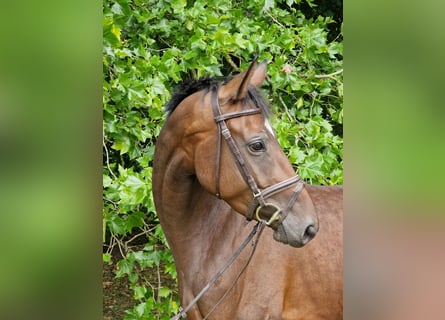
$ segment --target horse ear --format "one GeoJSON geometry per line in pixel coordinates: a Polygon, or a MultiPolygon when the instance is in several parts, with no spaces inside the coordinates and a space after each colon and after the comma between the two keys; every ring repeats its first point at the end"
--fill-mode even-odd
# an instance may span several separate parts
{"type": "Polygon", "coordinates": [[[247,92],[250,83],[256,72],[257,60],[256,62],[256,58],[251,64],[247,70],[239,74],[232,79],[226,84],[222,86],[220,92],[219,97],[224,100],[232,100],[236,101],[244,98],[247,92]]]}
{"type": "Polygon", "coordinates": [[[267,60],[263,60],[259,66],[256,69],[250,81],[250,84],[258,88],[259,87],[262,85],[266,77],[267,71],[267,60]]]}

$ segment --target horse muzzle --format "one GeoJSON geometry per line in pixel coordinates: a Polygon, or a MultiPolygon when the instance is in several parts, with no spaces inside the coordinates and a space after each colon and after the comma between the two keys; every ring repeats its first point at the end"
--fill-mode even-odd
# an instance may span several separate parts
{"type": "MultiPolygon", "coordinates": [[[[254,218],[259,221],[263,221],[268,226],[274,230],[274,239],[282,243],[290,245],[294,247],[302,247],[315,237],[318,230],[318,220],[316,216],[315,210],[312,205],[304,204],[297,205],[296,203],[305,185],[298,180],[293,180],[289,179],[288,182],[297,182],[297,186],[295,187],[287,204],[283,209],[278,205],[270,201],[264,202],[264,194],[262,203],[261,205],[255,196],[249,207],[247,219],[254,218]]],[[[274,188],[273,193],[281,192],[282,188],[274,188]]],[[[270,190],[266,189],[264,193],[269,196],[270,190]]],[[[282,185],[288,188],[289,184],[287,182],[282,185]]],[[[308,201],[305,201],[305,195],[303,195],[303,203],[308,201]]]]}
{"type": "Polygon", "coordinates": [[[291,219],[285,219],[277,228],[274,232],[273,236],[275,240],[288,245],[299,248],[305,245],[314,238],[318,231],[318,222],[309,220],[309,221],[305,223],[299,223],[297,226],[289,221],[291,219]]]}

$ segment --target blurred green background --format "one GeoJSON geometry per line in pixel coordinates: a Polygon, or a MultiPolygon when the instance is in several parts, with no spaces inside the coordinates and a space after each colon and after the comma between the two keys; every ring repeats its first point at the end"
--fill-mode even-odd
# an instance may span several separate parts
{"type": "Polygon", "coordinates": [[[348,168],[345,175],[348,184],[361,186],[376,203],[393,204],[405,213],[413,214],[422,219],[444,209],[444,192],[443,181],[445,177],[444,165],[445,161],[444,126],[445,105],[443,95],[445,64],[444,60],[445,38],[445,29],[440,26],[439,21],[444,9],[442,5],[433,1],[420,2],[389,2],[379,1],[370,3],[352,2],[345,4],[345,118],[346,145],[345,149],[348,168]]]}
{"type": "Polygon", "coordinates": [[[0,187],[0,319],[97,319],[101,317],[101,137],[101,46],[102,30],[100,1],[40,1],[2,2],[0,12],[0,36],[2,40],[0,55],[0,187]]]}

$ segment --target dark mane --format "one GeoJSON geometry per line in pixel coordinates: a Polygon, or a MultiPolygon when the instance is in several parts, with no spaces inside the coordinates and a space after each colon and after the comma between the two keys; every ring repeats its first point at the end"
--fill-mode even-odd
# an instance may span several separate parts
{"type": "MultiPolygon", "coordinates": [[[[204,90],[208,91],[218,87],[221,84],[225,83],[224,79],[219,80],[221,79],[206,77],[205,78],[195,79],[189,79],[184,81],[178,85],[175,89],[171,99],[167,102],[164,108],[169,117],[173,113],[176,108],[185,98],[194,93],[199,91],[204,90]]],[[[267,117],[271,114],[271,110],[269,105],[261,93],[256,87],[250,86],[248,90],[248,96],[255,106],[259,108],[265,117],[267,117]]]]}

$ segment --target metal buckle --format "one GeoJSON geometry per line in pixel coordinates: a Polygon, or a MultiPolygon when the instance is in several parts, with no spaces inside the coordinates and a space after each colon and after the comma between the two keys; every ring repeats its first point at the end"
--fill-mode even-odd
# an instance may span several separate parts
{"type": "Polygon", "coordinates": [[[276,205],[272,203],[267,203],[263,206],[259,206],[256,210],[256,217],[258,221],[263,221],[266,225],[270,226],[274,221],[279,221],[279,214],[280,214],[282,210],[276,205]],[[268,221],[265,220],[261,218],[259,214],[261,209],[265,208],[266,207],[271,207],[276,209],[276,210],[268,221]]]}
{"type": "Polygon", "coordinates": [[[253,192],[253,196],[255,200],[256,199],[262,195],[262,194],[260,190],[259,189],[257,193],[253,192]]]}
{"type": "Polygon", "coordinates": [[[221,133],[226,140],[230,138],[231,137],[231,133],[229,129],[226,127],[225,129],[224,127],[221,131],[221,133]]]}

